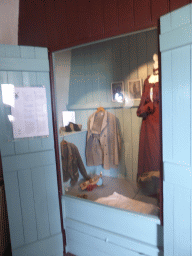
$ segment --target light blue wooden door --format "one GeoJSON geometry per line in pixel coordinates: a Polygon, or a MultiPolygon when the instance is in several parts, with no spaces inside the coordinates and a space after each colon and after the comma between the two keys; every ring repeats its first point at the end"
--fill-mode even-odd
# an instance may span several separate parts
{"type": "Polygon", "coordinates": [[[49,130],[49,137],[37,137],[14,140],[12,134],[12,128],[7,116],[10,111],[10,109],[2,103],[2,94],[0,91],[0,148],[3,166],[3,171],[8,212],[11,241],[13,256],[42,256],[63,255],[63,248],[60,219],[57,182],[54,147],[50,90],[49,71],[48,54],[46,48],[0,45],[0,84],[12,84],[17,87],[39,87],[44,86],[46,90],[49,130]]]}
{"type": "Polygon", "coordinates": [[[162,73],[162,113],[163,135],[163,153],[164,175],[164,250],[165,256],[190,256],[192,251],[192,214],[191,209],[192,199],[192,179],[191,162],[192,158],[191,149],[191,114],[192,116],[191,108],[192,104],[191,95],[191,80],[192,70],[191,66],[192,42],[191,27],[192,19],[191,4],[186,6],[173,12],[161,17],[161,29],[160,42],[162,73]]]}

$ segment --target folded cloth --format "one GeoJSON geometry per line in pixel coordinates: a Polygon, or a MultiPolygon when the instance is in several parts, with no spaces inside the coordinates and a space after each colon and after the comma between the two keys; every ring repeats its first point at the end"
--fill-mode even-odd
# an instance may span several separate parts
{"type": "Polygon", "coordinates": [[[103,197],[96,200],[95,202],[118,208],[125,209],[131,211],[137,212],[145,214],[156,215],[156,217],[159,213],[159,209],[157,206],[139,201],[132,199],[129,198],[117,193],[118,192],[114,192],[113,194],[107,197],[103,197]]]}

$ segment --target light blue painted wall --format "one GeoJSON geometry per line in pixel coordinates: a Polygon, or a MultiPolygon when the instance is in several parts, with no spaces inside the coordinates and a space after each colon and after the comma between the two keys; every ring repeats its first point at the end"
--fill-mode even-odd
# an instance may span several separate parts
{"type": "MultiPolygon", "coordinates": [[[[71,50],[71,68],[69,84],[68,110],[74,110],[76,114],[76,123],[83,125],[83,129],[87,129],[87,121],[89,116],[95,111],[97,107],[102,106],[107,110],[113,113],[119,120],[121,129],[123,146],[121,162],[118,169],[105,170],[100,166],[95,168],[97,173],[103,172],[104,175],[122,178],[128,178],[135,181],[137,176],[138,156],[140,129],[142,118],[137,117],[136,112],[140,101],[130,102],[125,108],[123,104],[112,102],[111,83],[117,81],[123,81],[125,86],[125,97],[128,98],[128,79],[142,79],[143,83],[147,76],[152,74],[153,64],[153,54],[158,52],[158,36],[156,28],[151,30],[145,31],[93,44],[86,46],[76,48],[71,50]]],[[[61,95],[65,90],[65,84],[63,88],[58,88],[56,75],[56,83],[57,93],[61,95]]],[[[93,168],[85,168],[91,172],[93,168]]],[[[60,65],[55,62],[55,66],[60,65]]],[[[62,115],[58,112],[58,116],[62,115]]]]}
{"type": "Polygon", "coordinates": [[[192,99],[191,82],[192,68],[191,63],[192,55],[191,57],[192,38],[191,34],[192,16],[192,5],[191,4],[161,17],[161,24],[160,47],[162,58],[162,105],[163,139],[163,154],[164,176],[163,187],[164,185],[164,248],[165,256],[192,256],[192,213],[191,209],[192,205],[192,183],[191,164],[192,160],[191,147],[191,127],[192,129],[191,114],[192,99]]]}
{"type": "Polygon", "coordinates": [[[24,256],[63,255],[63,249],[59,208],[58,193],[53,135],[51,103],[49,73],[48,53],[46,48],[25,47],[19,46],[0,45],[0,84],[5,83],[11,83],[17,87],[45,86],[46,90],[48,112],[49,136],[45,137],[28,138],[13,140],[11,123],[8,122],[7,114],[10,113],[10,108],[2,104],[2,95],[0,92],[0,148],[3,166],[3,171],[8,212],[11,241],[13,256],[24,256]]]}

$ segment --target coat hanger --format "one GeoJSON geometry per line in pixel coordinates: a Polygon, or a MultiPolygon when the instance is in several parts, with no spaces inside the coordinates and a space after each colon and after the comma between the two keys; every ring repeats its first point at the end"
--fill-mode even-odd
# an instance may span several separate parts
{"type": "Polygon", "coordinates": [[[99,111],[105,112],[105,109],[102,107],[98,107],[96,113],[101,112],[99,111]]]}

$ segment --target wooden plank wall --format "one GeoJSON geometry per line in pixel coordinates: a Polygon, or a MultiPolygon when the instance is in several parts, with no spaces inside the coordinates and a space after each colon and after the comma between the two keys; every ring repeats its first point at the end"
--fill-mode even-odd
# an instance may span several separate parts
{"type": "Polygon", "coordinates": [[[17,87],[37,87],[45,86],[46,90],[48,114],[49,132],[49,137],[38,137],[13,140],[11,123],[8,120],[7,114],[10,114],[10,108],[2,103],[2,95],[0,92],[0,149],[2,158],[3,170],[9,222],[11,241],[13,256],[30,255],[63,255],[63,250],[58,195],[53,134],[49,74],[48,53],[46,48],[23,47],[16,46],[0,45],[0,84],[12,84],[17,87]]]}
{"type": "Polygon", "coordinates": [[[37,0],[30,1],[20,0],[19,17],[19,26],[18,39],[19,45],[28,45],[48,47],[50,51],[62,50],[74,46],[123,34],[144,29],[158,26],[160,16],[190,3],[192,0],[163,0],[159,1],[153,0],[74,0],[67,1],[59,0],[56,1],[48,0],[41,1],[37,0]]]}
{"type": "Polygon", "coordinates": [[[192,65],[191,67],[192,51],[191,25],[192,23],[192,6],[191,4],[164,16],[161,19],[160,49],[162,54],[162,111],[163,133],[163,153],[164,175],[164,238],[164,248],[165,256],[191,255],[192,249],[192,239],[191,235],[192,227],[192,214],[191,210],[192,204],[192,186],[191,165],[192,161],[191,148],[191,100],[192,96],[191,83],[192,65]]]}
{"type": "MultiPolygon", "coordinates": [[[[158,52],[158,37],[157,30],[155,29],[127,36],[85,46],[71,50],[71,62],[70,85],[64,84],[62,88],[55,89],[61,94],[65,91],[65,87],[69,87],[68,110],[74,110],[76,113],[76,123],[83,125],[83,129],[87,129],[87,121],[89,116],[95,111],[98,106],[103,106],[107,110],[113,113],[119,119],[123,141],[122,156],[121,162],[118,170],[112,169],[108,171],[98,167],[97,172],[103,171],[104,175],[109,175],[115,177],[127,177],[136,182],[137,170],[140,127],[142,119],[137,117],[136,111],[140,101],[135,102],[133,106],[124,107],[120,104],[112,102],[111,87],[111,82],[118,81],[123,81],[125,85],[125,93],[128,94],[128,80],[140,78],[144,81],[152,72],[153,64],[153,54],[158,52]]],[[[56,88],[58,87],[56,76],[56,88]]],[[[58,116],[62,115],[58,112],[58,116]]]]}

